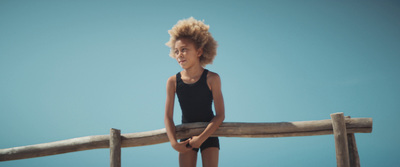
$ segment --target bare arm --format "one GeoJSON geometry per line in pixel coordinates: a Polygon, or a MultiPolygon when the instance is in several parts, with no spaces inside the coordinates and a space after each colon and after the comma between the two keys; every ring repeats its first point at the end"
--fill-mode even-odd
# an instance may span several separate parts
{"type": "Polygon", "coordinates": [[[216,113],[215,117],[212,119],[204,131],[198,136],[194,136],[191,141],[190,144],[192,147],[197,148],[212,134],[217,130],[224,120],[225,118],[225,110],[223,97],[221,89],[221,81],[219,75],[215,73],[210,73],[210,75],[208,78],[208,83],[211,89],[213,95],[215,111],[216,113]]]}
{"type": "Polygon", "coordinates": [[[188,140],[184,142],[177,142],[175,125],[173,119],[173,115],[176,86],[176,78],[177,77],[173,76],[168,79],[167,84],[167,94],[165,108],[165,116],[164,121],[168,137],[172,147],[179,152],[185,152],[189,150],[191,148],[187,148],[186,145],[189,141],[188,140]]]}

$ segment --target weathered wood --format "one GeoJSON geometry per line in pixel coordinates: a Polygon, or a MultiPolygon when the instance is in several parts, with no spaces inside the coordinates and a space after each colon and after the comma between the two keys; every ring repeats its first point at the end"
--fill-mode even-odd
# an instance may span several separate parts
{"type": "Polygon", "coordinates": [[[102,148],[108,148],[109,142],[109,135],[100,135],[98,136],[90,136],[70,139],[59,141],[48,143],[39,144],[26,146],[17,147],[4,149],[0,149],[0,161],[14,160],[46,156],[72,152],[88,150],[102,148]]]}
{"type": "Polygon", "coordinates": [[[345,119],[343,113],[333,113],[335,114],[331,114],[333,130],[335,142],[336,155],[337,165],[339,167],[350,167],[349,155],[348,148],[346,125],[345,119]]]}
{"type": "MultiPolygon", "coordinates": [[[[268,123],[223,123],[212,136],[227,137],[238,137],[259,138],[282,137],[308,136],[333,134],[332,127],[332,121],[328,119],[326,120],[290,122],[268,123]]],[[[167,142],[169,141],[164,128],[159,130],[127,134],[123,134],[122,147],[134,147],[139,146],[152,145],[167,142]]],[[[346,119],[347,128],[349,133],[371,133],[372,129],[372,118],[352,118],[350,119],[346,119]]],[[[178,139],[187,138],[199,134],[204,130],[208,123],[199,122],[197,123],[184,124],[176,126],[176,134],[178,139]]]]}
{"type": "MultiPolygon", "coordinates": [[[[351,167],[360,167],[360,160],[357,147],[354,133],[347,133],[348,145],[349,154],[350,164],[351,167]]],[[[345,118],[350,118],[350,116],[346,116],[345,118]]]]}
{"type": "Polygon", "coordinates": [[[120,130],[116,129],[111,129],[110,132],[110,167],[121,167],[121,135],[120,130]]]}
{"type": "MultiPolygon", "coordinates": [[[[229,137],[282,137],[303,136],[324,135],[333,134],[332,121],[329,119],[325,120],[290,122],[268,123],[223,123],[219,128],[212,136],[229,137]]],[[[89,136],[35,145],[10,148],[0,149],[0,161],[4,161],[21,159],[38,157],[65,153],[86,150],[101,148],[109,148],[110,135],[102,135],[98,136],[89,136]]],[[[122,140],[121,147],[132,147],[159,144],[160,143],[169,142],[165,129],[136,133],[122,134],[121,137],[122,140]]],[[[370,133],[372,130],[372,118],[352,118],[346,120],[347,133],[370,133]]],[[[204,130],[208,123],[191,123],[179,125],[176,128],[178,138],[185,138],[200,134],[204,130]]]]}
{"type": "Polygon", "coordinates": [[[348,144],[349,156],[350,162],[350,166],[353,167],[360,167],[360,160],[357,147],[354,133],[349,133],[347,134],[348,144]]]}

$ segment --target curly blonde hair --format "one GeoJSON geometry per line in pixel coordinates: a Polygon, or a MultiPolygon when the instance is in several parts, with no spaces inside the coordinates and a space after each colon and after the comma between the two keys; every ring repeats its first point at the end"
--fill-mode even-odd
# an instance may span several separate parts
{"type": "Polygon", "coordinates": [[[176,59],[174,48],[175,48],[175,42],[181,38],[186,38],[190,39],[195,43],[196,49],[203,48],[203,55],[200,56],[200,65],[204,67],[208,64],[212,64],[213,61],[217,53],[217,43],[214,39],[209,31],[209,25],[204,24],[204,21],[200,21],[191,17],[187,19],[179,20],[176,25],[173,26],[171,30],[167,31],[170,35],[170,40],[165,44],[171,48],[169,56],[176,59]]]}

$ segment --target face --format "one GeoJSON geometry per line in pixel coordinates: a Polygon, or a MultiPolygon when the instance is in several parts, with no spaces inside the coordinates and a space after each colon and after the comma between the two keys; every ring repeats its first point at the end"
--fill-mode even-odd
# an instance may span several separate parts
{"type": "Polygon", "coordinates": [[[185,38],[180,38],[182,39],[178,39],[175,43],[175,47],[174,49],[175,53],[175,57],[181,67],[185,69],[189,68],[195,65],[199,65],[200,63],[200,57],[202,54],[202,49],[196,49],[194,42],[189,39],[185,38]]]}

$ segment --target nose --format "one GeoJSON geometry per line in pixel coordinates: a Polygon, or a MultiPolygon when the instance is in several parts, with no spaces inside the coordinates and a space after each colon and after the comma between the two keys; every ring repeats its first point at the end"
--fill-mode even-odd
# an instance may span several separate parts
{"type": "Polygon", "coordinates": [[[177,55],[177,57],[183,58],[181,57],[183,57],[183,53],[179,51],[177,55]]]}

